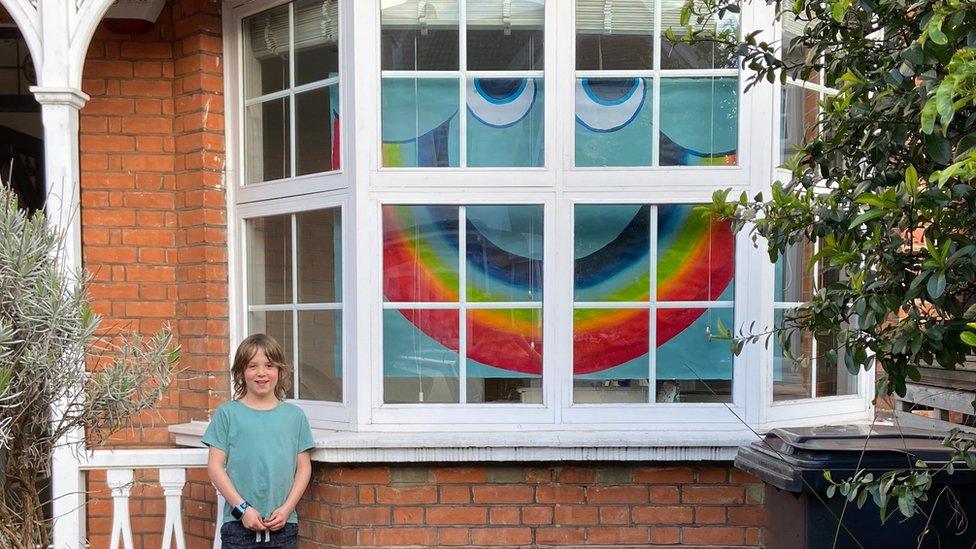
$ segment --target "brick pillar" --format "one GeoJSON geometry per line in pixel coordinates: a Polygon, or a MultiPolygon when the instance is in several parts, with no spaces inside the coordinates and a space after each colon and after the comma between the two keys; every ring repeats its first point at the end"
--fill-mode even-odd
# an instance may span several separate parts
{"type": "MultiPolygon", "coordinates": [[[[229,360],[227,233],[227,219],[224,177],[224,130],[223,61],[220,4],[214,0],[180,0],[170,3],[173,11],[174,108],[176,208],[178,219],[176,275],[177,316],[185,358],[180,365],[187,370],[179,391],[180,423],[195,419],[209,419],[212,410],[229,398],[229,360]]],[[[184,523],[189,547],[209,548],[214,532],[215,494],[204,470],[189,471],[184,507],[184,523]]]]}

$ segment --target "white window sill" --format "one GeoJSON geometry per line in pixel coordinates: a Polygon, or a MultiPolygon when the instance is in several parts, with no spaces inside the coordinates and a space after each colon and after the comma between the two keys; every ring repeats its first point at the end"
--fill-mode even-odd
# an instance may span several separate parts
{"type": "MultiPolygon", "coordinates": [[[[358,432],[312,429],[316,447],[311,456],[314,461],[333,463],[424,462],[579,461],[732,461],[738,446],[755,441],[755,435],[747,429],[737,430],[688,432],[611,431],[591,432],[570,431],[530,432],[397,432],[364,431],[358,432]]],[[[188,423],[170,426],[168,430],[176,435],[176,445],[202,447],[201,438],[209,422],[193,421],[188,423]]]]}

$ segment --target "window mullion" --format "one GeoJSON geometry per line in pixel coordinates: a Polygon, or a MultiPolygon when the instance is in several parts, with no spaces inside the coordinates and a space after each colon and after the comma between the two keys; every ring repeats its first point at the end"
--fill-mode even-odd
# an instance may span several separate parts
{"type": "Polygon", "coordinates": [[[459,348],[458,356],[459,360],[458,374],[459,388],[459,402],[464,405],[467,401],[467,374],[466,370],[467,360],[467,321],[466,290],[467,286],[466,277],[467,273],[466,258],[466,206],[460,206],[458,213],[459,218],[458,231],[459,291],[459,332],[458,336],[459,348]]]}
{"type": "MultiPolygon", "coordinates": [[[[652,41],[653,45],[653,69],[652,92],[652,107],[651,166],[658,166],[660,162],[660,91],[661,73],[661,26],[663,9],[661,0],[655,0],[654,5],[654,36],[652,41]]],[[[656,206],[651,214],[656,216],[656,206]]],[[[655,279],[652,278],[652,287],[655,279]]]]}
{"type": "MultiPolygon", "coordinates": [[[[467,63],[466,0],[458,0],[459,4],[459,71],[460,69],[458,116],[459,140],[459,166],[463,168],[467,166],[467,115],[466,117],[467,63]]],[[[465,390],[462,388],[462,396],[465,390]]],[[[460,231],[463,233],[463,226],[460,231]]]]}
{"type": "Polygon", "coordinates": [[[292,307],[291,311],[292,321],[292,329],[293,351],[292,355],[293,375],[293,392],[295,400],[300,398],[299,389],[299,365],[298,361],[300,344],[299,337],[298,314],[297,303],[298,305],[298,258],[297,215],[290,215],[291,243],[292,288],[292,307]]]}
{"type": "Polygon", "coordinates": [[[295,59],[296,55],[295,44],[294,1],[289,6],[289,81],[288,85],[289,89],[288,93],[289,101],[289,123],[290,156],[289,160],[290,170],[289,177],[295,177],[297,173],[297,142],[295,92],[295,59]]]}
{"type": "Polygon", "coordinates": [[[656,349],[657,329],[657,267],[658,251],[657,243],[658,221],[658,207],[653,205],[650,209],[650,218],[648,230],[649,234],[649,293],[650,309],[648,315],[649,328],[648,355],[649,370],[648,375],[648,398],[650,403],[656,402],[657,356],[656,349]]]}

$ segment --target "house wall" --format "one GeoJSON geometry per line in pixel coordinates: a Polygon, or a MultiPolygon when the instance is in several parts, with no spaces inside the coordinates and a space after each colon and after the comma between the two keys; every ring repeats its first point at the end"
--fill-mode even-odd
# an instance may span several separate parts
{"type": "Polygon", "coordinates": [[[756,479],[725,464],[679,463],[549,463],[541,464],[501,464],[341,466],[315,466],[311,487],[299,509],[303,548],[427,546],[622,546],[637,547],[677,545],[734,547],[762,545],[763,485],[756,479]]]}
{"type": "MultiPolygon", "coordinates": [[[[115,447],[167,447],[172,444],[167,425],[208,418],[211,410],[228,398],[228,342],[226,197],[223,182],[224,121],[220,3],[212,0],[169,1],[151,32],[141,35],[122,35],[111,32],[103,22],[90,46],[83,74],[83,90],[92,97],[80,114],[80,143],[83,261],[93,278],[89,288],[93,310],[103,316],[103,336],[121,331],[151,334],[169,324],[182,351],[176,384],[155,410],[138,419],[136,427],[118,432],[109,442],[115,447]]],[[[132,524],[137,548],[160,545],[164,512],[161,492],[154,474],[139,474],[133,487],[132,524]]],[[[102,472],[89,475],[88,533],[93,547],[108,546],[112,508],[102,472]]],[[[202,471],[191,472],[185,494],[185,512],[188,517],[214,517],[213,492],[202,471]]],[[[212,519],[199,526],[188,518],[187,533],[212,537],[212,519]]]]}
{"type": "MultiPolygon", "coordinates": [[[[105,334],[117,328],[148,334],[170,323],[182,348],[180,380],[155,411],[141,418],[139,427],[122,431],[109,442],[116,447],[170,447],[166,425],[204,418],[228,397],[227,222],[223,177],[224,128],[220,4],[212,0],[169,1],[151,33],[137,36],[119,35],[101,27],[90,48],[84,74],[84,91],[93,97],[81,112],[82,221],[84,262],[94,278],[90,287],[93,309],[104,316],[105,334]]],[[[495,464],[345,465],[315,464],[312,482],[300,507],[302,547],[431,546],[631,546],[668,545],[761,546],[764,509],[761,483],[724,463],[549,463],[541,464],[495,464]]],[[[215,497],[204,471],[194,470],[184,492],[184,524],[190,548],[210,548],[214,529],[215,497]]],[[[142,474],[133,488],[132,519],[136,547],[159,546],[164,504],[153,474],[142,474]]],[[[101,472],[89,475],[88,530],[92,548],[108,546],[112,508],[101,472]]]]}

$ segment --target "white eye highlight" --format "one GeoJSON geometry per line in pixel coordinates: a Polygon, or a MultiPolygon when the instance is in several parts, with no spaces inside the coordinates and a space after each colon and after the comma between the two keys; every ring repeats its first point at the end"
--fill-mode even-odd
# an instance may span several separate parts
{"type": "Polygon", "coordinates": [[[503,79],[499,78],[475,78],[467,81],[467,109],[480,123],[495,128],[502,128],[514,125],[527,116],[535,103],[537,90],[534,79],[524,78],[503,79]]]}
{"type": "Polygon", "coordinates": [[[595,132],[612,132],[622,128],[634,120],[644,104],[646,96],[646,81],[642,78],[581,78],[576,81],[575,91],[576,101],[576,118],[578,123],[595,132]]]}

